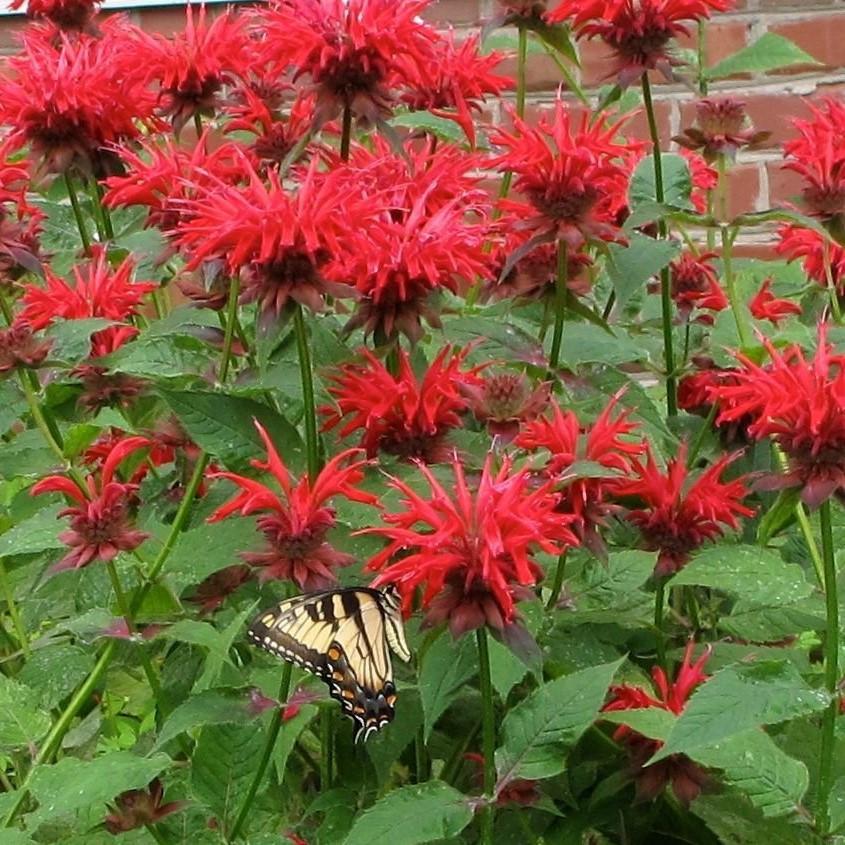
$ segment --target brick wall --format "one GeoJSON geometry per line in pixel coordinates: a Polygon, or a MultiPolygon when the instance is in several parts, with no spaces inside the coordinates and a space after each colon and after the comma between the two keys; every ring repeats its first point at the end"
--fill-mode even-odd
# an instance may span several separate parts
{"type": "MultiPolygon", "coordinates": [[[[797,194],[797,176],[781,170],[778,145],[790,134],[790,118],[807,115],[807,100],[845,91],[845,0],[738,0],[736,12],[716,16],[707,31],[707,59],[710,65],[752,42],[767,31],[788,37],[823,64],[795,68],[789,71],[721,81],[712,85],[711,93],[728,93],[743,99],[757,128],[773,132],[768,149],[742,155],[737,164],[731,200],[735,212],[764,209],[797,194]]],[[[692,120],[695,95],[681,85],[669,84],[656,78],[655,100],[660,132],[666,143],[692,120]]],[[[495,0],[438,0],[429,10],[429,19],[441,26],[451,25],[459,32],[473,31],[479,21],[493,12],[495,0]]],[[[560,73],[548,55],[530,53],[527,77],[529,116],[549,107],[560,80],[560,73]]],[[[609,67],[605,48],[598,41],[581,45],[582,68],[579,74],[581,84],[591,92],[605,82],[609,67]]],[[[131,12],[134,21],[147,29],[166,32],[182,26],[185,17],[181,6],[145,8],[131,12]]],[[[14,50],[15,34],[25,25],[22,17],[0,17],[0,53],[14,50]]],[[[630,131],[643,137],[646,131],[644,119],[635,118],[630,131]]]]}

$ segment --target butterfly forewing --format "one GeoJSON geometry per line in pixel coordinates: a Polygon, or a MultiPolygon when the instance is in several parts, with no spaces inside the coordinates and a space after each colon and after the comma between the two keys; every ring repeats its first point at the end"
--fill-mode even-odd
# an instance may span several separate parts
{"type": "Polygon", "coordinates": [[[395,595],[377,590],[361,588],[332,590],[314,593],[287,600],[259,615],[248,629],[248,636],[253,643],[282,659],[295,663],[325,681],[332,697],[339,701],[343,710],[356,723],[356,739],[366,738],[392,720],[396,696],[388,645],[403,659],[410,659],[395,595]]]}

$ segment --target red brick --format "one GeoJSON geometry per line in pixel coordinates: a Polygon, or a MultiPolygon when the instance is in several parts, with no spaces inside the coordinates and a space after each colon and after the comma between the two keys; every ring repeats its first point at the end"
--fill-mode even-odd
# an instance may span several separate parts
{"type": "Polygon", "coordinates": [[[23,17],[16,17],[12,18],[0,18],[0,50],[4,52],[15,52],[19,47],[19,36],[25,27],[28,21],[23,17]]]}
{"type": "MultiPolygon", "coordinates": [[[[770,25],[769,30],[790,39],[829,69],[845,65],[845,40],[842,35],[845,24],[845,14],[832,14],[830,15],[816,15],[800,20],[770,25]]],[[[805,70],[819,70],[818,66],[803,65],[780,72],[793,74],[805,70]]]]}
{"type": "MultiPolygon", "coordinates": [[[[706,59],[707,65],[712,66],[747,45],[750,31],[750,22],[733,20],[721,20],[717,19],[708,23],[705,29],[706,37],[706,59]]],[[[690,36],[678,38],[678,43],[681,48],[697,50],[697,30],[693,26],[690,36]]]]}
{"type": "Polygon", "coordinates": [[[739,243],[735,245],[733,253],[736,257],[763,260],[773,260],[779,257],[775,250],[775,241],[768,243],[739,243]]]}
{"type": "Polygon", "coordinates": [[[799,200],[803,185],[802,177],[792,171],[783,169],[780,161],[766,162],[766,167],[768,175],[770,203],[773,207],[787,203],[793,203],[799,200]]]}
{"type": "Polygon", "coordinates": [[[758,165],[754,164],[741,164],[733,166],[729,173],[728,204],[729,217],[734,217],[740,214],[751,212],[758,210],[758,200],[760,193],[760,179],[758,165]]]}
{"type": "MultiPolygon", "coordinates": [[[[655,118],[659,135],[664,149],[670,140],[670,126],[671,104],[665,100],[656,100],[654,104],[655,118]]],[[[625,123],[624,133],[626,137],[642,140],[650,140],[650,132],[645,111],[641,108],[625,123]]]]}
{"type": "MultiPolygon", "coordinates": [[[[530,53],[528,57],[526,67],[526,87],[528,91],[555,91],[562,81],[562,77],[558,66],[548,54],[530,53]]],[[[503,62],[499,67],[502,74],[516,78],[516,57],[511,57],[503,62]]]]}
{"type": "Polygon", "coordinates": [[[186,17],[185,7],[162,7],[160,8],[144,8],[136,11],[139,18],[139,26],[148,32],[154,32],[169,35],[184,28],[186,17]]]}
{"type": "Polygon", "coordinates": [[[480,18],[479,0],[437,0],[426,9],[423,16],[427,21],[437,24],[477,24],[480,18]]]}
{"type": "Polygon", "coordinates": [[[602,41],[583,41],[579,43],[579,56],[581,64],[581,76],[580,80],[583,87],[589,88],[601,86],[613,81],[615,74],[615,60],[612,52],[602,41]]]}

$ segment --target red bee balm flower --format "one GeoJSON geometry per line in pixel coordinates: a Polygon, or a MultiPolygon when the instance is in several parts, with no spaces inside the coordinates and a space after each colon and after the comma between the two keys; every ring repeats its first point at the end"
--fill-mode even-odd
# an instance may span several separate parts
{"type": "Polygon", "coordinates": [[[529,199],[531,205],[513,201],[503,201],[502,206],[515,214],[515,227],[533,230],[539,236],[534,241],[564,239],[572,250],[577,250],[587,241],[617,241],[625,239],[617,225],[618,212],[625,206],[630,172],[628,163],[636,147],[615,142],[621,123],[607,125],[603,117],[591,124],[589,114],[583,114],[576,128],[564,104],[559,98],[555,103],[553,120],[542,117],[536,129],[513,114],[514,134],[497,128],[490,139],[497,145],[507,148],[507,152],[492,160],[491,164],[516,174],[515,188],[529,199]]]}
{"type": "Polygon", "coordinates": [[[601,38],[616,54],[616,72],[620,86],[626,87],[641,77],[644,72],[651,69],[657,69],[672,78],[672,66],[682,63],[669,54],[669,42],[680,35],[690,35],[690,24],[709,18],[712,12],[728,11],[733,5],[733,0],[563,0],[548,17],[549,22],[570,22],[578,38],[601,38]]]}
{"type": "Polygon", "coordinates": [[[205,7],[201,6],[195,24],[193,8],[188,4],[185,29],[169,38],[157,34],[136,40],[138,66],[147,83],[154,80],[160,84],[159,105],[162,113],[171,117],[176,135],[194,115],[213,116],[218,105],[217,95],[224,84],[231,84],[248,66],[249,38],[243,18],[227,11],[215,17],[211,23],[207,25],[205,7]]]}
{"type": "Polygon", "coordinates": [[[63,475],[46,476],[31,488],[31,495],[56,492],[64,494],[76,504],[61,511],[59,516],[70,516],[70,530],[64,532],[58,537],[73,550],[53,567],[53,571],[82,568],[97,559],[108,562],[112,560],[122,551],[130,551],[138,547],[149,535],[132,527],[130,512],[132,500],[138,485],[113,480],[120,463],[133,453],[149,445],[149,441],[142,437],[128,437],[115,445],[103,462],[101,470],[87,475],[86,489],[82,489],[71,479],[63,475]]]}
{"type": "Polygon", "coordinates": [[[366,567],[372,570],[383,570],[373,584],[395,583],[402,595],[404,611],[410,611],[416,587],[424,585],[423,606],[427,608],[426,623],[432,625],[448,620],[453,636],[486,625],[500,632],[516,620],[515,599],[534,594],[522,588],[535,584],[543,572],[531,556],[536,549],[555,556],[578,541],[569,526],[573,518],[556,510],[557,498],[549,483],[537,488],[527,470],[512,473],[508,458],[496,473],[488,456],[475,491],[469,488],[462,465],[453,459],[454,489],[449,493],[423,464],[418,467],[429,487],[431,498],[425,499],[404,482],[394,478],[390,484],[404,495],[404,511],[382,517],[389,526],[366,529],[362,532],[385,537],[390,542],[366,567]]]}
{"type": "Polygon", "coordinates": [[[644,507],[629,511],[628,519],[639,527],[648,548],[660,552],[654,576],[667,576],[683,568],[691,553],[707,541],[720,537],[727,528],[738,529],[738,516],[753,517],[754,511],[742,504],[742,499],[749,493],[742,478],[727,482],[721,480],[722,474],[735,456],[724,456],[691,481],[686,466],[687,449],[685,445],[680,448],[678,456],[669,461],[665,473],[660,471],[649,448],[645,465],[633,459],[634,478],[618,484],[617,496],[638,498],[644,507]]]}
{"type": "MultiPolygon", "coordinates": [[[[708,784],[708,778],[700,768],[684,755],[673,755],[655,764],[644,766],[664,743],[643,736],[625,725],[619,725],[613,735],[614,740],[625,742],[632,760],[632,771],[635,781],[638,800],[652,800],[669,784],[678,800],[687,807],[708,784]]],[[[703,670],[710,653],[708,648],[696,662],[692,664],[693,642],[689,642],[675,680],[670,683],[663,669],[657,666],[651,670],[657,697],[641,687],[624,684],[611,686],[611,698],[602,709],[602,713],[657,708],[678,715],[682,713],[693,691],[709,678],[703,670]]]]}
{"type": "MultiPolygon", "coordinates": [[[[115,320],[125,320],[135,315],[145,295],[158,287],[154,282],[131,282],[135,264],[128,257],[113,271],[104,251],[99,251],[87,265],[74,267],[75,286],[71,287],[67,282],[54,274],[49,268],[45,268],[46,288],[31,284],[25,285],[22,299],[24,307],[19,316],[35,330],[43,329],[60,319],[69,320],[97,317],[115,320]]],[[[127,325],[109,327],[92,335],[92,356],[97,357],[110,353],[137,334],[137,329],[127,325]]]]}
{"type": "Polygon", "coordinates": [[[24,33],[22,53],[8,59],[9,74],[0,75],[0,124],[12,127],[9,140],[13,150],[27,146],[45,172],[64,173],[72,166],[100,175],[112,154],[107,148],[125,139],[134,139],[140,135],[140,121],[150,117],[155,98],[138,81],[130,78],[125,71],[125,45],[132,39],[126,34],[131,28],[126,24],[112,25],[102,39],[80,38],[72,40],[63,35],[57,50],[48,31],[38,29],[24,33]]]}
{"type": "Polygon", "coordinates": [[[603,524],[608,513],[617,508],[610,500],[620,484],[632,470],[632,458],[642,454],[645,448],[642,442],[626,439],[636,430],[625,409],[616,416],[615,411],[619,397],[615,396],[592,425],[582,425],[573,411],[562,411],[556,403],[552,404],[551,418],[545,417],[525,425],[515,444],[529,450],[545,449],[551,454],[544,472],[554,480],[561,497],[559,509],[576,517],[574,527],[584,545],[600,554],[605,550],[598,529],[603,524]],[[572,466],[582,460],[597,464],[605,469],[618,473],[618,477],[579,477],[573,473],[572,466]]]}
{"type": "Polygon", "coordinates": [[[688,320],[694,308],[721,311],[728,307],[729,303],[721,287],[715,270],[709,262],[712,258],[717,257],[717,253],[707,253],[697,256],[687,253],[670,263],[671,295],[683,320],[688,320]]]}
{"type": "Polygon", "coordinates": [[[471,145],[475,147],[475,131],[472,110],[480,110],[480,105],[488,94],[496,96],[513,85],[513,79],[497,75],[493,71],[501,63],[503,56],[495,51],[482,56],[479,52],[479,36],[470,36],[456,45],[452,31],[436,45],[436,56],[422,67],[422,80],[403,98],[412,110],[427,110],[438,116],[453,120],[461,127],[471,145]]]}
{"type": "Polygon", "coordinates": [[[325,295],[348,296],[352,290],[347,286],[327,281],[326,275],[331,265],[343,251],[341,239],[347,237],[352,226],[361,226],[374,212],[373,203],[355,196],[351,182],[342,184],[337,170],[318,174],[316,158],[292,195],[283,188],[276,171],[268,173],[269,185],[265,185],[245,156],[240,157],[247,185],[236,187],[214,179],[215,185],[197,184],[198,197],[183,204],[188,216],[178,227],[179,242],[190,258],[189,268],[193,269],[209,258],[224,258],[230,273],[240,272],[243,287],[241,302],[258,301],[262,312],[278,316],[290,299],[316,311],[322,310],[325,295]]]}
{"type": "Polygon", "coordinates": [[[822,287],[828,287],[828,264],[830,273],[830,283],[841,296],[845,291],[845,249],[837,243],[829,241],[820,232],[790,225],[779,228],[780,241],[776,247],[777,254],[785,255],[789,262],[802,257],[802,266],[808,277],[822,287]]]}
{"type": "Polygon", "coordinates": [[[770,364],[761,366],[741,355],[736,355],[741,365],[732,383],[713,387],[710,396],[720,403],[719,423],[746,417],[750,419],[748,434],[756,439],[771,436],[788,457],[789,471],[781,479],[770,479],[768,487],[802,486],[801,499],[811,507],[816,507],[834,494],[845,489],[845,356],[835,355],[826,339],[826,327],[823,323],[819,329],[818,346],[813,360],[807,361],[801,348],[795,345],[782,354],[767,340],[763,341],[771,360],[770,364]]]}
{"type": "Polygon", "coordinates": [[[293,64],[296,77],[309,75],[317,97],[314,125],[318,128],[347,108],[366,124],[372,124],[389,116],[394,100],[393,89],[423,82],[422,68],[437,60],[432,46],[438,35],[420,19],[430,0],[277,0],[261,17],[266,57],[282,71],[293,64]]]}
{"type": "Polygon", "coordinates": [[[812,213],[826,220],[842,215],[845,211],[845,103],[831,98],[825,100],[821,108],[810,106],[813,116],[812,120],[793,120],[800,136],[784,144],[785,155],[788,160],[783,167],[801,175],[805,182],[803,197],[812,213]]]}
{"type": "Polygon", "coordinates": [[[20,10],[25,4],[27,16],[36,19],[46,19],[61,29],[69,31],[87,31],[92,28],[91,23],[92,19],[101,4],[95,0],[12,0],[9,7],[14,10],[20,10]]]}
{"type": "Polygon", "coordinates": [[[363,429],[361,444],[371,458],[381,451],[408,459],[413,458],[432,463],[446,460],[450,452],[445,441],[447,433],[461,424],[460,414],[469,404],[465,394],[466,386],[478,382],[474,372],[460,370],[466,353],[453,353],[451,347],[445,347],[431,364],[421,382],[416,378],[405,350],[399,350],[399,375],[394,377],[378,359],[367,350],[361,350],[365,364],[345,364],[338,373],[328,377],[332,383],[328,390],[335,400],[337,407],[325,406],[319,410],[326,418],[323,429],[330,430],[343,422],[339,436],[346,437],[358,429],[363,429]]]}
{"type": "Polygon", "coordinates": [[[260,513],[257,523],[267,540],[268,550],[258,553],[245,553],[241,556],[249,564],[260,569],[259,580],[278,579],[291,579],[304,591],[325,588],[337,583],[333,569],[353,563],[353,556],[336,551],[326,540],[327,533],[335,524],[334,511],[325,503],[334,496],[343,496],[353,501],[377,506],[377,496],[355,489],[355,485],[362,479],[365,462],[360,460],[347,463],[357,450],[349,450],[336,455],[313,480],[305,476],[295,484],[265,429],[256,420],[255,424],[267,451],[267,461],[252,460],[253,467],[271,474],[281,489],[281,494],[262,483],[231,472],[214,473],[211,477],[228,479],[241,489],[229,502],[220,507],[208,518],[209,523],[219,521],[237,512],[242,516],[260,513]]]}
{"type": "Polygon", "coordinates": [[[800,305],[785,299],[777,298],[771,293],[772,279],[768,278],[762,284],[759,290],[749,303],[749,308],[753,316],[757,319],[765,319],[776,325],[790,314],[801,314],[802,310],[800,305]]]}

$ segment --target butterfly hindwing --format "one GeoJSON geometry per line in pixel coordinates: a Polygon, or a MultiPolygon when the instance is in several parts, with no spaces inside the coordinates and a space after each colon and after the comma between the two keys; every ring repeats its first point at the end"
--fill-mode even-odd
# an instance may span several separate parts
{"type": "Polygon", "coordinates": [[[327,684],[331,697],[339,702],[343,710],[356,724],[356,740],[366,738],[392,721],[396,696],[388,645],[403,659],[410,658],[403,632],[395,592],[361,588],[330,590],[306,595],[287,600],[259,615],[248,629],[248,636],[253,643],[282,659],[292,662],[320,678],[327,684]]]}

